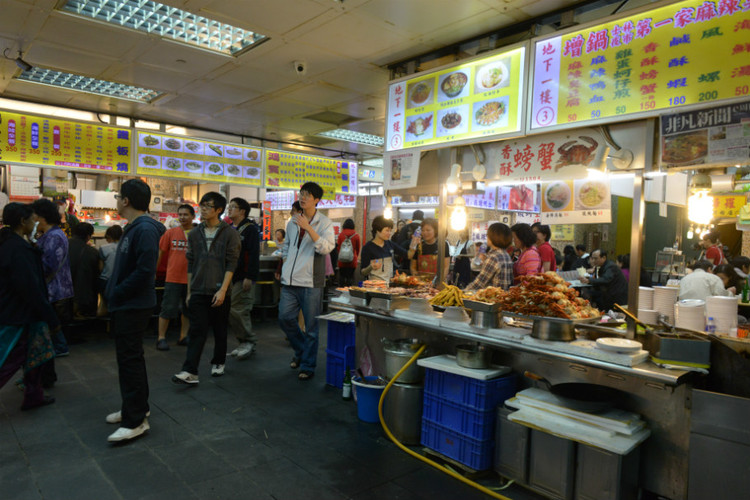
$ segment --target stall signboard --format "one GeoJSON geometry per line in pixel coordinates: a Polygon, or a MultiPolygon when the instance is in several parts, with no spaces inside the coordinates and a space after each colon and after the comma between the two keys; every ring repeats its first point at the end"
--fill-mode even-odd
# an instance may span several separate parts
{"type": "Polygon", "coordinates": [[[411,150],[388,153],[384,154],[384,186],[385,190],[399,189],[415,187],[418,182],[421,150],[411,150]]]}
{"type": "Polygon", "coordinates": [[[519,212],[515,214],[515,223],[525,223],[530,225],[542,221],[540,213],[528,212],[519,212]]]}
{"type": "MultiPolygon", "coordinates": [[[[681,167],[705,164],[709,165],[747,163],[750,156],[750,102],[745,102],[700,110],[665,115],[661,116],[661,165],[668,167],[681,167]]],[[[746,56],[750,62],[750,51],[746,56]]],[[[748,41],[750,41],[750,32],[748,32],[748,41]]]]}
{"type": "Polygon", "coordinates": [[[131,129],[64,119],[52,118],[35,115],[11,112],[0,110],[0,163],[9,163],[42,167],[51,167],[99,173],[131,174],[131,129]]]}
{"type": "Polygon", "coordinates": [[[550,226],[551,230],[551,239],[554,241],[574,241],[574,224],[556,224],[550,226]]]}
{"type": "Polygon", "coordinates": [[[333,158],[315,156],[285,151],[266,149],[265,184],[267,188],[278,189],[293,189],[297,190],[306,182],[310,181],[315,182],[324,188],[324,199],[333,199],[335,194],[357,194],[357,163],[333,158]]]}
{"type": "Polygon", "coordinates": [[[357,197],[354,195],[348,195],[336,194],[334,200],[328,199],[323,199],[318,203],[317,208],[325,209],[332,208],[352,208],[356,207],[356,201],[357,197]]]}
{"type": "Polygon", "coordinates": [[[404,200],[399,196],[393,196],[391,199],[392,206],[400,206],[404,207],[415,206],[435,206],[439,205],[439,196],[421,196],[417,199],[413,201],[404,200]]]}
{"type": "MultiPolygon", "coordinates": [[[[496,197],[497,193],[497,188],[493,186],[486,186],[485,191],[481,194],[469,194],[463,195],[466,207],[473,208],[477,208],[494,210],[497,205],[496,197]]],[[[455,202],[457,195],[449,195],[447,199],[447,205],[452,206],[455,202]]]]}
{"type": "Polygon", "coordinates": [[[664,110],[682,106],[707,103],[750,95],[750,0],[686,0],[551,38],[539,39],[534,43],[533,90],[529,120],[529,131],[593,121],[617,121],[657,115],[664,110]]]}
{"type": "Polygon", "coordinates": [[[746,197],[743,195],[719,195],[714,197],[714,209],[713,211],[714,217],[729,218],[733,218],[740,214],[740,210],[746,203],[746,197]]]}
{"type": "Polygon", "coordinates": [[[542,202],[541,223],[550,225],[588,223],[609,223],[611,219],[611,201],[609,181],[606,177],[586,179],[548,182],[542,183],[542,202]]]}
{"type": "Polygon", "coordinates": [[[262,216],[262,240],[266,241],[270,241],[272,238],[271,232],[272,220],[272,213],[271,202],[265,200],[262,204],[263,209],[262,216]]]}
{"type": "Polygon", "coordinates": [[[289,190],[285,191],[266,191],[265,199],[271,203],[271,210],[289,211],[297,198],[297,191],[289,190]]]}
{"type": "Polygon", "coordinates": [[[523,129],[524,89],[527,48],[525,44],[517,48],[507,49],[454,65],[412,76],[389,84],[386,139],[386,151],[392,151],[417,147],[454,145],[458,143],[489,141],[502,136],[516,135],[523,129]]]}
{"type": "Polygon", "coordinates": [[[191,137],[163,134],[137,130],[136,165],[137,173],[141,175],[167,177],[177,179],[237,184],[261,187],[262,183],[262,149],[236,144],[197,139],[191,137]]]}
{"type": "Polygon", "coordinates": [[[518,212],[518,211],[539,213],[540,209],[540,183],[535,183],[525,184],[521,183],[511,186],[498,186],[498,210],[518,212]]]}

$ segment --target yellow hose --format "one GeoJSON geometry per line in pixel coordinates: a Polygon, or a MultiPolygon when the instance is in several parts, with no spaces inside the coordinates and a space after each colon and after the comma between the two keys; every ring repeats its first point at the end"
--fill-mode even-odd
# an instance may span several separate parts
{"type": "Polygon", "coordinates": [[[409,449],[396,439],[386,424],[383,415],[383,406],[386,395],[392,386],[407,368],[415,362],[425,349],[427,345],[422,345],[412,357],[397,373],[387,384],[381,396],[378,407],[380,422],[387,436],[400,448],[407,453],[416,458],[476,489],[494,498],[501,500],[512,500],[507,497],[501,495],[475,482],[460,475],[438,463],[431,460],[409,449]]]}

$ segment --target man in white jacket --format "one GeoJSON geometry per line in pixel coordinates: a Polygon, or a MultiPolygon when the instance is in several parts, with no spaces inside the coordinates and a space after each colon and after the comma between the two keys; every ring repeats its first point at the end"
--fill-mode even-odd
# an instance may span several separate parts
{"type": "Polygon", "coordinates": [[[299,380],[310,380],[314,375],[317,356],[319,327],[317,318],[322,308],[322,296],[325,284],[325,256],[336,247],[332,222],[315,208],[323,195],[323,189],[317,183],[307,182],[300,188],[299,197],[302,213],[294,216],[287,226],[287,237],[283,245],[281,254],[284,261],[281,274],[281,293],[279,307],[279,325],[287,336],[294,351],[294,357],[289,365],[293,369],[300,368],[299,380]],[[306,324],[304,333],[299,327],[298,315],[301,310],[306,324]]]}

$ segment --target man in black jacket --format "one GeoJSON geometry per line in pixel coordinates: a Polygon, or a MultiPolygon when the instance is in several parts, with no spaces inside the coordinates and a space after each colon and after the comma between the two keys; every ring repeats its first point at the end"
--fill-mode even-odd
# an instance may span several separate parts
{"type": "Polygon", "coordinates": [[[229,321],[229,327],[239,342],[239,346],[229,354],[240,360],[247,359],[256,349],[257,337],[253,330],[251,317],[254,301],[254,288],[258,277],[260,246],[260,231],[257,225],[247,217],[250,210],[250,205],[245,199],[237,197],[232,199],[228,206],[228,215],[232,222],[232,227],[236,229],[240,236],[241,243],[240,256],[232,279],[231,302],[229,321]]]}
{"type": "Polygon", "coordinates": [[[593,287],[592,296],[592,300],[599,309],[605,312],[613,308],[614,303],[625,306],[627,304],[628,292],[628,283],[619,266],[613,261],[607,259],[607,252],[601,249],[597,249],[590,255],[590,264],[598,268],[594,276],[590,278],[581,278],[581,283],[590,283],[593,287]]]}
{"type": "Polygon", "coordinates": [[[151,197],[150,187],[138,178],[124,182],[116,196],[118,213],[128,221],[116,250],[114,268],[105,291],[111,316],[111,329],[115,342],[122,404],[121,410],[106,416],[107,423],[120,424],[120,428],[108,437],[108,441],[115,442],[130,440],[149,430],[148,416],[150,412],[148,403],[149,391],[142,341],[157,302],[154,285],[156,273],[159,241],[166,228],[147,214],[151,197]]]}

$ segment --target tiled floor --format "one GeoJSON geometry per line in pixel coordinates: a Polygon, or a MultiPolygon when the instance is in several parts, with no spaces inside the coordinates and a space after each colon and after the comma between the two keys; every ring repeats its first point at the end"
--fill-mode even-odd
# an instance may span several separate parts
{"type": "MultiPolygon", "coordinates": [[[[229,358],[224,378],[212,378],[207,374],[212,342],[206,344],[199,387],[175,387],[169,377],[180,370],[186,348],[174,346],[174,332],[170,332],[171,351],[161,352],[154,349],[155,337],[146,339],[146,353],[151,393],[150,433],[126,445],[112,446],[105,439],[117,427],[104,423],[105,415],[119,409],[120,402],[113,343],[105,333],[82,333],[83,343],[71,346],[71,356],[57,360],[59,382],[51,392],[58,399],[55,405],[28,412],[20,412],[22,394],[11,382],[0,391],[0,496],[3,500],[60,499],[282,499],[477,499],[489,497],[405,454],[386,438],[380,426],[358,421],[355,403],[342,401],[339,390],[325,385],[325,337],[321,339],[318,373],[311,382],[299,382],[288,364],[292,354],[274,320],[256,326],[260,337],[258,353],[243,362],[229,358]]],[[[504,493],[513,498],[537,498],[514,487],[504,493]]],[[[481,481],[491,487],[500,486],[499,478],[493,476],[481,481]]],[[[230,350],[237,343],[230,338],[230,350]]]]}

